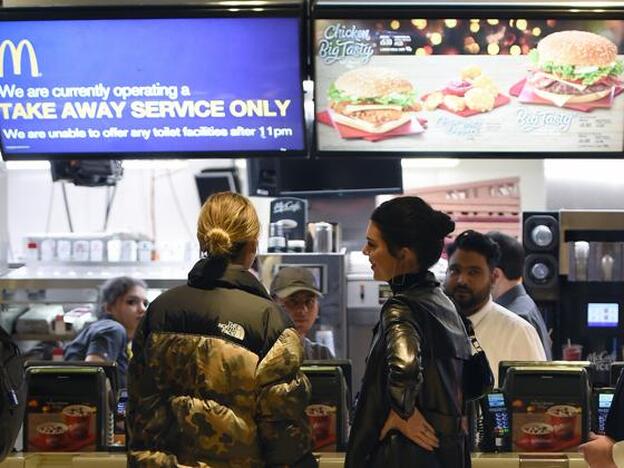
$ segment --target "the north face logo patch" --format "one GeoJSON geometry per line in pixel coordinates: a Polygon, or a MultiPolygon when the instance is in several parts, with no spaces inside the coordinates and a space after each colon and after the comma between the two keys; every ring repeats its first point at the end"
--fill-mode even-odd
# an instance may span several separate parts
{"type": "Polygon", "coordinates": [[[226,323],[219,323],[218,326],[222,333],[230,336],[235,338],[239,340],[243,340],[245,336],[245,331],[242,325],[234,322],[229,321],[226,323]]]}

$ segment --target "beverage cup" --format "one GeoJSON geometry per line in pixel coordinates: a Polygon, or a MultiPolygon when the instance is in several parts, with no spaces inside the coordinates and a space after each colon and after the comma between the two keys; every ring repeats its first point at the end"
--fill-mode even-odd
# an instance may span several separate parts
{"type": "Polygon", "coordinates": [[[89,406],[78,404],[65,406],[62,411],[63,417],[65,422],[68,427],[68,433],[71,438],[76,439],[84,439],[88,437],[94,410],[89,406]]]}
{"type": "Polygon", "coordinates": [[[552,444],[554,430],[552,425],[540,422],[524,424],[521,428],[522,432],[526,437],[531,448],[538,450],[549,448],[552,444]]]}
{"type": "Polygon", "coordinates": [[[315,442],[321,441],[327,439],[333,431],[332,430],[332,416],[335,411],[333,407],[321,404],[314,404],[308,406],[306,409],[306,413],[311,426],[315,442]]]}
{"type": "Polygon", "coordinates": [[[563,360],[570,361],[578,361],[582,360],[582,356],[583,346],[579,344],[564,344],[562,348],[562,352],[563,360]]]}
{"type": "Polygon", "coordinates": [[[45,447],[52,450],[60,448],[65,444],[65,440],[68,429],[68,425],[58,422],[48,422],[37,425],[36,430],[45,447]]]}
{"type": "Polygon", "coordinates": [[[556,439],[565,440],[569,440],[573,438],[575,434],[576,421],[579,413],[576,407],[569,405],[556,405],[549,408],[546,412],[549,418],[550,423],[553,428],[553,432],[556,439]]]}

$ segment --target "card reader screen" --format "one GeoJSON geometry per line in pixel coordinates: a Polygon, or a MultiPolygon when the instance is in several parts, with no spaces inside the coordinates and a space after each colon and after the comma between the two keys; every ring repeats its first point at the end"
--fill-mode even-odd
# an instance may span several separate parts
{"type": "Polygon", "coordinates": [[[491,393],[487,395],[488,399],[488,404],[490,408],[506,407],[505,406],[504,397],[503,393],[491,393]]]}
{"type": "Polygon", "coordinates": [[[598,408],[600,409],[604,409],[609,410],[611,406],[611,405],[614,395],[613,393],[600,393],[599,395],[598,408]]]}

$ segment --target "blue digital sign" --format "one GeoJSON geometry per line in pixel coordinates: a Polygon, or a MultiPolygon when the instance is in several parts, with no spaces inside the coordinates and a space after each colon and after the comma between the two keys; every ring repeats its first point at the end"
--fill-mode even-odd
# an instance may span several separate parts
{"type": "Polygon", "coordinates": [[[81,19],[2,21],[0,25],[0,139],[5,159],[83,155],[101,156],[121,154],[127,157],[153,157],[154,153],[238,154],[301,151],[305,149],[300,37],[300,19],[295,17],[237,17],[233,18],[81,19]]]}

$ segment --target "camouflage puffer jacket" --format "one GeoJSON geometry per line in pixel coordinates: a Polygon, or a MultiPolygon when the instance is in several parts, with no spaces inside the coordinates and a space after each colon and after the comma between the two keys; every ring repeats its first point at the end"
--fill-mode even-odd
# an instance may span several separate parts
{"type": "Polygon", "coordinates": [[[305,412],[310,394],[310,383],[299,369],[303,356],[301,343],[289,317],[272,303],[265,290],[252,274],[232,264],[221,278],[211,279],[207,273],[207,260],[199,260],[189,275],[188,284],[166,291],[151,304],[133,340],[133,357],[129,365],[128,386],[129,397],[127,420],[130,452],[128,458],[130,467],[174,467],[185,466],[214,467],[317,466],[311,453],[312,439],[305,412]]]}

